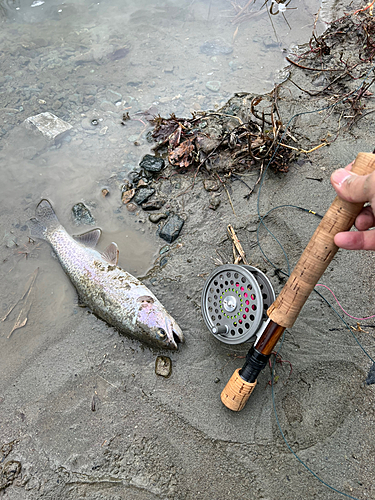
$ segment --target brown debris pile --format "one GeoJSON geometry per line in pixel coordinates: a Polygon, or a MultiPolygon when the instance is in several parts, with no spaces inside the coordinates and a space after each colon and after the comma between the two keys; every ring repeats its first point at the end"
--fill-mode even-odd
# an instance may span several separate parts
{"type": "Polygon", "coordinates": [[[294,54],[286,58],[292,65],[302,70],[312,83],[315,88],[305,88],[291,79],[289,80],[303,92],[312,97],[326,97],[330,99],[331,107],[341,114],[349,129],[365,116],[375,111],[375,108],[368,109],[368,105],[374,94],[368,90],[375,81],[374,75],[375,49],[375,19],[372,13],[373,2],[368,6],[351,13],[347,14],[331,23],[328,29],[320,36],[313,34],[305,50],[301,53],[294,54]]]}
{"type": "Polygon", "coordinates": [[[294,159],[297,148],[289,144],[295,140],[288,131],[283,137],[284,129],[277,105],[277,89],[270,94],[261,96],[245,93],[237,94],[226,103],[224,107],[216,111],[201,112],[194,114],[192,118],[179,118],[172,114],[169,118],[155,117],[150,122],[155,126],[151,136],[158,144],[152,149],[156,150],[167,149],[168,159],[171,165],[182,171],[192,167],[198,170],[203,167],[209,172],[221,173],[225,174],[236,173],[263,168],[271,161],[270,165],[275,171],[288,172],[290,162],[294,159]]]}

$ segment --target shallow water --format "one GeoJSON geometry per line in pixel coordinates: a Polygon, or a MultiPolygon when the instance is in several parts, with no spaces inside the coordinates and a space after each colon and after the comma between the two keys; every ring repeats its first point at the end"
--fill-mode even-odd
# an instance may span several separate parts
{"type": "MultiPolygon", "coordinates": [[[[152,108],[152,113],[186,115],[196,110],[218,108],[236,92],[244,91],[258,93],[270,91],[275,82],[283,78],[284,56],[294,45],[309,40],[319,6],[319,1],[292,1],[285,13],[269,16],[260,1],[253,4],[251,16],[238,19],[230,1],[184,0],[163,2],[147,0],[96,2],[77,0],[72,2],[19,0],[0,1],[0,158],[2,185],[0,204],[2,259],[1,272],[2,278],[0,311],[3,315],[22,293],[26,278],[39,265],[42,269],[37,280],[37,294],[31,314],[34,319],[29,328],[36,330],[38,323],[37,318],[62,324],[75,306],[75,293],[45,244],[30,245],[25,223],[42,197],[51,200],[62,223],[73,233],[84,232],[88,227],[77,227],[71,219],[71,207],[78,202],[85,201],[103,232],[102,248],[113,239],[120,247],[120,265],[136,275],[142,275],[152,264],[164,242],[157,237],[155,228],[143,223],[137,213],[131,215],[121,203],[121,186],[129,171],[137,167],[142,156],[151,151],[145,135],[149,129],[144,116],[136,113],[152,108]],[[71,131],[55,143],[22,125],[25,119],[48,110],[73,126],[71,131]],[[123,112],[129,112],[132,119],[121,125],[123,112]],[[106,186],[111,194],[104,198],[101,191],[106,186]]],[[[317,28],[322,31],[324,24],[318,19],[317,28]]]]}

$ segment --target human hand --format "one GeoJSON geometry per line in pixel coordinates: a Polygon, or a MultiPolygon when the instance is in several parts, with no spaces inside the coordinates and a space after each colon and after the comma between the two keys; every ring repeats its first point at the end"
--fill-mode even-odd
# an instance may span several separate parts
{"type": "Polygon", "coordinates": [[[331,182],[339,197],[347,201],[355,203],[365,202],[369,202],[370,206],[365,206],[355,220],[355,225],[357,232],[341,232],[335,235],[334,241],[337,246],[345,249],[354,250],[375,250],[375,231],[369,229],[375,226],[375,217],[374,213],[375,207],[375,172],[364,176],[360,176],[350,172],[354,162],[343,169],[336,170],[331,176],[331,182]]]}

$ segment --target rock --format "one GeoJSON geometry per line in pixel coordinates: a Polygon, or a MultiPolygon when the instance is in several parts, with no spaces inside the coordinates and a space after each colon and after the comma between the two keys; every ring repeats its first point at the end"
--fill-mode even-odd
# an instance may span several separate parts
{"type": "Polygon", "coordinates": [[[17,247],[18,245],[16,237],[10,233],[6,233],[4,236],[3,241],[6,247],[10,249],[13,248],[17,247]]]}
{"type": "Polygon", "coordinates": [[[103,188],[101,191],[103,197],[105,197],[109,196],[110,192],[107,188],[103,188]]]}
{"type": "Polygon", "coordinates": [[[117,109],[115,105],[111,102],[104,100],[100,105],[100,109],[104,111],[117,112],[117,109]]]}
{"type": "Polygon", "coordinates": [[[28,118],[24,121],[25,126],[32,129],[35,128],[50,140],[53,140],[72,129],[72,125],[62,120],[53,114],[49,112],[45,112],[28,118]]]}
{"type": "Polygon", "coordinates": [[[221,86],[221,82],[219,81],[210,81],[206,83],[206,87],[213,92],[217,92],[219,91],[221,86]]]}
{"type": "Polygon", "coordinates": [[[133,201],[135,204],[140,205],[145,202],[155,193],[155,189],[146,187],[141,187],[136,190],[136,192],[133,201]]]}
{"type": "Polygon", "coordinates": [[[216,191],[217,191],[221,188],[220,187],[219,183],[215,180],[210,179],[206,179],[203,181],[204,187],[204,189],[209,192],[216,191]]]}
{"type": "Polygon", "coordinates": [[[82,119],[81,124],[81,125],[84,130],[93,130],[99,123],[99,121],[95,119],[90,119],[86,117],[82,119]]]}
{"type": "Polygon", "coordinates": [[[168,261],[167,257],[163,257],[160,261],[159,265],[161,266],[159,267],[164,267],[167,263],[167,259],[168,261]]]}
{"type": "Polygon", "coordinates": [[[163,239],[169,243],[171,243],[177,239],[184,224],[184,220],[180,216],[176,215],[172,215],[159,232],[159,236],[163,239]]]}
{"type": "Polygon", "coordinates": [[[154,223],[158,223],[159,221],[167,218],[167,214],[163,213],[158,213],[154,214],[151,214],[149,217],[150,222],[154,223]]]}
{"type": "Polygon", "coordinates": [[[172,362],[170,358],[165,356],[157,356],[155,363],[155,372],[156,374],[164,377],[167,378],[171,375],[172,371],[172,362]]]}
{"type": "Polygon", "coordinates": [[[114,103],[118,102],[122,100],[122,96],[121,94],[110,89],[107,89],[106,93],[106,97],[107,101],[114,103]]]}
{"type": "Polygon", "coordinates": [[[165,164],[164,159],[147,154],[146,154],[141,161],[139,165],[141,167],[146,171],[155,173],[159,172],[164,168],[165,164]]]}
{"type": "Polygon", "coordinates": [[[143,210],[148,211],[156,210],[160,210],[165,203],[165,200],[158,199],[158,200],[149,201],[144,203],[141,205],[143,210]]]}
{"type": "Polygon", "coordinates": [[[200,52],[206,55],[211,56],[224,55],[228,55],[232,53],[234,49],[230,46],[225,44],[226,43],[221,40],[217,39],[215,40],[207,41],[202,45],[200,47],[200,52]]]}
{"type": "Polygon", "coordinates": [[[128,211],[132,213],[132,212],[136,212],[138,210],[138,206],[135,203],[131,202],[127,204],[126,203],[126,207],[128,211]]]}
{"type": "Polygon", "coordinates": [[[213,210],[217,210],[217,209],[220,205],[221,201],[219,197],[215,196],[211,196],[210,199],[210,201],[209,208],[213,210]]]}
{"type": "Polygon", "coordinates": [[[132,198],[134,197],[135,193],[135,189],[129,189],[131,190],[123,191],[121,199],[123,204],[125,204],[129,203],[132,198]]]}
{"type": "Polygon", "coordinates": [[[80,202],[73,206],[72,211],[73,218],[77,225],[78,224],[94,224],[95,220],[91,214],[89,210],[84,204],[80,202]]]}
{"type": "Polygon", "coordinates": [[[160,249],[159,254],[160,255],[164,255],[162,254],[169,252],[170,250],[170,246],[168,245],[166,245],[160,249]]]}
{"type": "MultiPolygon", "coordinates": [[[[0,491],[6,488],[11,485],[20,473],[21,471],[21,463],[18,461],[10,460],[1,465],[0,472],[0,491]]],[[[167,377],[171,374],[171,364],[170,366],[170,373],[167,375],[161,375],[167,377]]],[[[167,365],[162,369],[164,369],[163,373],[166,373],[167,365]]]]}

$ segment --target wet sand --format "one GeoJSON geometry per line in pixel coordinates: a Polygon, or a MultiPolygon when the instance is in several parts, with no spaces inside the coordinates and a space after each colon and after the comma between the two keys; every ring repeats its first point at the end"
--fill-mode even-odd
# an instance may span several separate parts
{"type": "MultiPolygon", "coordinates": [[[[248,345],[230,346],[218,342],[206,328],[200,312],[201,293],[206,277],[214,268],[218,252],[225,262],[233,262],[232,245],[227,236],[227,224],[233,225],[251,264],[266,273],[278,294],[283,284],[256,244],[257,192],[246,202],[247,187],[239,182],[227,183],[234,211],[224,190],[220,195],[221,203],[217,210],[209,210],[202,174],[191,191],[192,176],[184,174],[160,181],[157,189],[186,220],[181,236],[166,253],[162,268],[158,254],[164,245],[145,212],[128,213],[119,201],[121,180],[116,176],[124,142],[117,128],[83,138],[81,118],[72,142],[54,149],[17,127],[4,134],[0,160],[8,182],[3,184],[2,225],[5,237],[2,249],[2,315],[19,299],[32,272],[40,267],[27,325],[6,338],[17,317],[17,311],[1,324],[0,448],[3,455],[2,465],[11,461],[22,464],[18,474],[0,476],[0,497],[9,500],[100,498],[115,500],[187,499],[335,499],[341,496],[320,483],[294,457],[282,439],[273,407],[270,370],[266,367],[247,406],[240,414],[229,411],[220,402],[220,393],[235,369],[242,366],[248,345]],[[187,340],[176,353],[165,353],[172,359],[173,373],[167,380],[154,374],[155,360],[160,353],[122,336],[77,304],[76,294],[47,245],[30,246],[25,225],[40,197],[51,197],[61,220],[72,233],[82,231],[71,220],[70,207],[78,201],[87,201],[107,241],[117,240],[120,250],[120,265],[145,278],[146,283],[181,325],[187,340]],[[126,254],[129,237],[132,249],[145,248],[145,255],[139,260],[126,254]],[[108,151],[96,152],[94,136],[108,151]],[[101,188],[109,185],[110,197],[102,198],[101,188]],[[76,165],[94,165],[91,174],[76,165]],[[110,137],[115,138],[114,148],[106,147],[110,137]],[[21,153],[14,154],[14,144],[21,144],[21,153]],[[24,154],[21,173],[15,170],[24,154]],[[7,195],[7,184],[12,187],[12,196],[7,195]],[[38,177],[37,190],[32,181],[38,177]]],[[[289,378],[289,365],[276,366],[275,403],[279,424],[291,447],[312,471],[333,487],[357,499],[374,498],[374,386],[364,384],[371,363],[334,312],[317,295],[311,295],[293,328],[287,331],[280,355],[294,366],[289,378]]],[[[324,214],[335,195],[329,180],[332,171],[354,159],[359,151],[373,151],[373,115],[369,114],[348,132],[341,112],[301,115],[292,130],[306,149],[341,131],[331,145],[299,157],[287,174],[268,172],[262,187],[259,203],[261,215],[277,205],[292,204],[324,214]]],[[[374,253],[339,251],[320,282],[330,287],[348,311],[355,316],[373,315],[374,293],[374,253]]],[[[293,267],[319,222],[315,216],[290,208],[276,210],[266,223],[285,250],[293,267]]],[[[330,103],[324,96],[310,98],[288,81],[280,89],[279,107],[285,123],[293,114],[318,109],[330,103]]],[[[286,269],[285,256],[263,228],[258,232],[263,250],[276,267],[286,269]]],[[[370,319],[356,335],[370,355],[374,357],[374,330],[370,319]]],[[[302,87],[311,89],[311,77],[295,66],[290,68],[292,79],[302,87]]],[[[337,11],[349,9],[346,2],[338,2],[337,11]]],[[[150,144],[142,143],[142,154],[150,151],[150,144]]],[[[245,179],[251,184],[257,175],[245,179]]]]}

